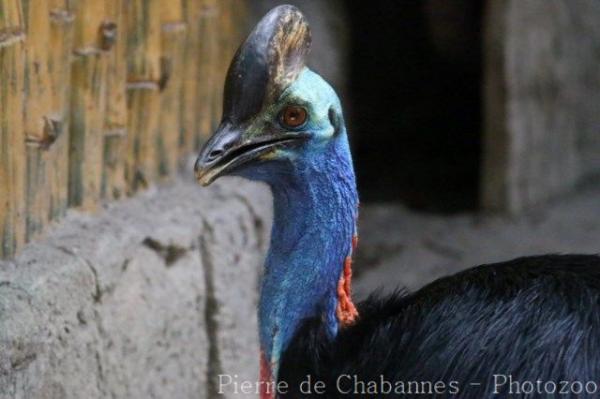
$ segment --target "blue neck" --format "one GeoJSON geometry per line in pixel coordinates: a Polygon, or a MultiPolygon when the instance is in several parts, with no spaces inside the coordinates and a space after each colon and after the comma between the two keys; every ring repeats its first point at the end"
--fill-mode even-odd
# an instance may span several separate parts
{"type": "Polygon", "coordinates": [[[322,317],[332,336],[337,333],[338,325],[335,311],[337,303],[336,287],[342,271],[345,258],[351,253],[351,240],[355,233],[358,202],[354,173],[346,134],[343,132],[326,144],[327,148],[311,152],[309,157],[294,160],[280,178],[274,178],[268,181],[272,189],[274,201],[274,219],[270,249],[267,257],[260,298],[259,315],[261,349],[265,357],[273,366],[273,376],[277,376],[277,365],[280,355],[294,335],[302,320],[311,317],[322,317]]]}

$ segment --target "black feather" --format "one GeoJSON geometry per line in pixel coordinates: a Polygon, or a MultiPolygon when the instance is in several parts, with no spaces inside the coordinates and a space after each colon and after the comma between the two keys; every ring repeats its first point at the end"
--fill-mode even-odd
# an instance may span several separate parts
{"type": "MultiPolygon", "coordinates": [[[[358,324],[341,330],[334,340],[328,339],[319,319],[306,320],[283,355],[278,380],[288,383],[289,391],[280,397],[313,397],[326,398],[349,397],[453,397],[477,399],[507,397],[509,386],[504,384],[495,395],[494,375],[511,375],[514,381],[550,382],[572,381],[600,383],[600,257],[589,255],[549,255],[521,258],[507,262],[481,266],[435,281],[413,294],[397,293],[386,298],[371,297],[359,305],[360,317],[358,324]],[[412,394],[386,393],[367,393],[353,388],[350,394],[343,393],[354,383],[347,383],[339,389],[337,383],[346,374],[364,382],[385,380],[394,384],[420,382],[419,388],[412,384],[412,394]],[[326,394],[307,394],[299,391],[302,382],[307,380],[309,374],[312,381],[324,381],[326,394]],[[433,384],[440,380],[447,388],[436,395],[433,384]],[[459,390],[457,394],[452,387],[453,380],[459,390]]],[[[541,393],[535,391],[530,397],[552,397],[545,390],[541,393]]],[[[582,397],[573,393],[573,387],[567,387],[568,394],[555,397],[582,397]]]]}

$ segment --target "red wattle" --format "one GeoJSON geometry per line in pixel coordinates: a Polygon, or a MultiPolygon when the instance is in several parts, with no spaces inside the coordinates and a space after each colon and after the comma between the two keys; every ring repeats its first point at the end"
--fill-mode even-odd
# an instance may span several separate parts
{"type": "Polygon", "coordinates": [[[260,359],[260,385],[259,387],[260,399],[275,399],[274,384],[272,370],[271,366],[269,362],[266,358],[263,352],[261,350],[260,359]]]}
{"type": "MultiPolygon", "coordinates": [[[[338,283],[337,291],[338,299],[338,304],[336,310],[336,314],[341,327],[345,327],[353,324],[356,320],[358,316],[358,312],[351,298],[352,260],[351,256],[348,256],[345,260],[342,274],[338,283]]],[[[352,249],[354,251],[358,242],[358,238],[355,234],[352,239],[352,249]]]]}

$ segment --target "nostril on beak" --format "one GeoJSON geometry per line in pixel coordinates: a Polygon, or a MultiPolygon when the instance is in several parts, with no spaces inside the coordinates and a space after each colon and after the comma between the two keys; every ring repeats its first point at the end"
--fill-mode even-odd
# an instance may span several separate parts
{"type": "Polygon", "coordinates": [[[213,161],[222,155],[225,152],[221,149],[215,149],[211,151],[208,156],[208,161],[213,161]]]}
{"type": "Polygon", "coordinates": [[[207,157],[207,162],[212,162],[223,156],[225,152],[226,152],[233,147],[234,143],[233,141],[225,141],[216,146],[209,153],[207,157]]]}
{"type": "Polygon", "coordinates": [[[227,124],[219,127],[211,139],[206,143],[199,156],[196,162],[195,167],[196,172],[207,170],[215,166],[231,149],[235,147],[236,143],[239,139],[240,133],[236,130],[231,130],[227,124]]]}

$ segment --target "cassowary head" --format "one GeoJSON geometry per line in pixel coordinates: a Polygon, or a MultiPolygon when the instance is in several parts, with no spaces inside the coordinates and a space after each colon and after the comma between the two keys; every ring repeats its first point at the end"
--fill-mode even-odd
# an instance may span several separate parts
{"type": "Polygon", "coordinates": [[[307,68],[305,63],[311,42],[310,29],[302,13],[296,7],[285,5],[273,9],[262,19],[238,50],[229,68],[225,84],[222,122],[217,130],[201,151],[194,168],[201,184],[207,185],[222,175],[230,174],[273,183],[299,160],[306,160],[324,151],[329,140],[343,130],[340,102],[333,89],[318,75],[307,68]]]}

